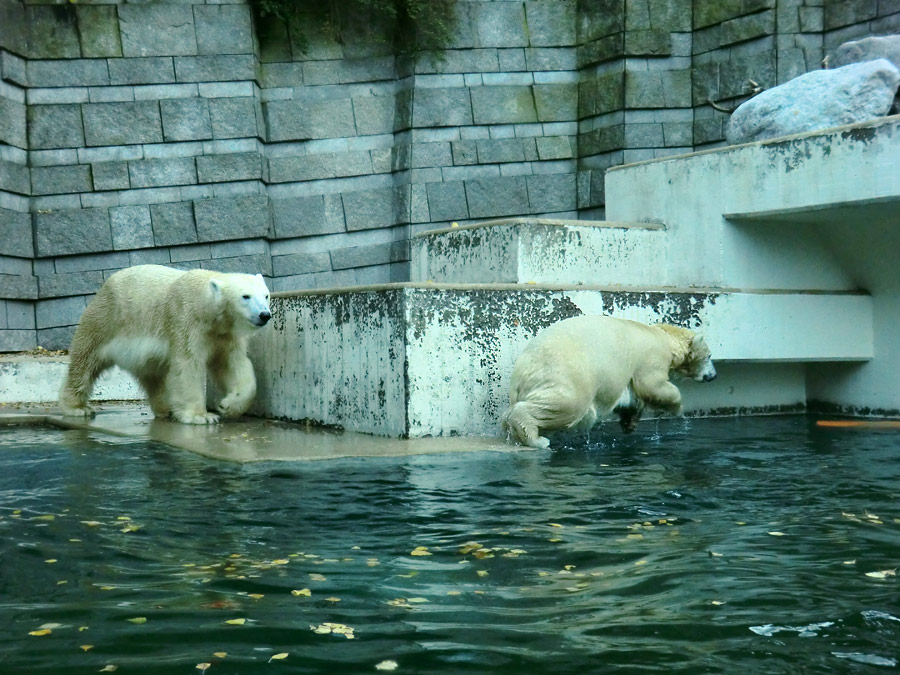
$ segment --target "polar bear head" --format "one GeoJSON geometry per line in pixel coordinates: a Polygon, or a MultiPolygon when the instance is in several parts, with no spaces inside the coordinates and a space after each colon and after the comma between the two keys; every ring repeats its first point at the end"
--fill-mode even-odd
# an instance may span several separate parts
{"type": "Polygon", "coordinates": [[[689,350],[682,364],[677,370],[684,375],[697,381],[708,382],[716,378],[717,374],[712,360],[710,350],[702,336],[693,333],[691,338],[689,350]]]}
{"type": "Polygon", "coordinates": [[[244,327],[252,329],[263,327],[271,318],[271,313],[269,305],[270,294],[262,275],[236,274],[223,274],[210,279],[210,291],[217,302],[221,303],[224,310],[232,319],[236,327],[244,327]]]}

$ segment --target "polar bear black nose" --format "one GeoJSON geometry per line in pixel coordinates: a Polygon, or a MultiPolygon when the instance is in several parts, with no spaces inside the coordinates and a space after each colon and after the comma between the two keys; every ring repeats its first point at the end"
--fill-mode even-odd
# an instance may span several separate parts
{"type": "Polygon", "coordinates": [[[271,318],[271,313],[268,311],[262,311],[259,315],[259,319],[261,323],[261,325],[263,325],[268,322],[271,318]]]}

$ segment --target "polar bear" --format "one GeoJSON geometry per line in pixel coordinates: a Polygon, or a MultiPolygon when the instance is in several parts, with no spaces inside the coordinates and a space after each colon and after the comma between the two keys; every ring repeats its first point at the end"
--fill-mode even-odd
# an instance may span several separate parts
{"type": "Polygon", "coordinates": [[[673,370],[699,381],[710,381],[717,376],[709,351],[702,337],[687,329],[667,324],[648,325],[606,316],[583,315],[561,321],[540,332],[526,347],[515,364],[511,379],[510,406],[501,419],[501,425],[518,442],[537,448],[549,448],[549,439],[539,435],[540,431],[577,427],[588,429],[611,413],[618,413],[624,432],[632,432],[645,405],[671,413],[681,411],[681,393],[669,380],[669,373],[673,370]]]}
{"type": "Polygon", "coordinates": [[[218,422],[220,416],[238,416],[247,409],[256,392],[256,383],[252,365],[246,354],[249,336],[270,320],[269,292],[261,275],[222,273],[205,270],[183,271],[159,265],[140,265],[118,271],[109,277],[83,313],[72,341],[68,373],[60,393],[60,403],[64,416],[91,416],[94,411],[88,404],[96,378],[114,364],[134,375],[147,394],[152,411],[159,418],[170,416],[184,424],[209,424],[218,422]],[[214,412],[207,412],[205,390],[207,372],[224,395],[214,412]]]}

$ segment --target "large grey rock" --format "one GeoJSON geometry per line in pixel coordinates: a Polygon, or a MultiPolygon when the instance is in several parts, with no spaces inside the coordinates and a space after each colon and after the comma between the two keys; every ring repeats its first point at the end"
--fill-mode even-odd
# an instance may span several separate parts
{"type": "Polygon", "coordinates": [[[883,58],[891,61],[895,67],[900,68],[900,34],[880,37],[869,37],[858,40],[845,42],[836,48],[827,58],[827,67],[832,69],[841,67],[849,64],[870,61],[883,58]]]}
{"type": "Polygon", "coordinates": [[[162,127],[158,101],[146,101],[88,104],[83,106],[85,143],[90,146],[124,145],[146,143],[159,143],[163,141],[162,127]]]}
{"type": "Polygon", "coordinates": [[[837,69],[813,71],[772,89],[765,91],[738,107],[732,115],[726,128],[726,139],[732,144],[750,142],[781,136],[812,131],[869,120],[889,114],[900,79],[900,71],[885,58],[872,61],[848,65],[837,69]]]}

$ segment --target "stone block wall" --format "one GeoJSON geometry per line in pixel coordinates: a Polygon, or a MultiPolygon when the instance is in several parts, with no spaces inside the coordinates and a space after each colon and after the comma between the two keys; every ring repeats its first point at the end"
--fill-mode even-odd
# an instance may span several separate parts
{"type": "Polygon", "coordinates": [[[361,17],[344,17],[343,40],[297,33],[296,27],[254,16],[245,0],[118,3],[114,0],[0,0],[0,351],[67,347],[79,314],[104,279],[119,268],[144,263],[263,273],[277,290],[408,280],[409,237],[425,229],[501,216],[603,217],[603,173],[608,166],[721,144],[725,112],[746,97],[748,79],[767,87],[818,66],[825,50],[851,36],[897,31],[900,6],[886,0],[456,0],[456,37],[436,58],[397,56],[361,17]]]}

